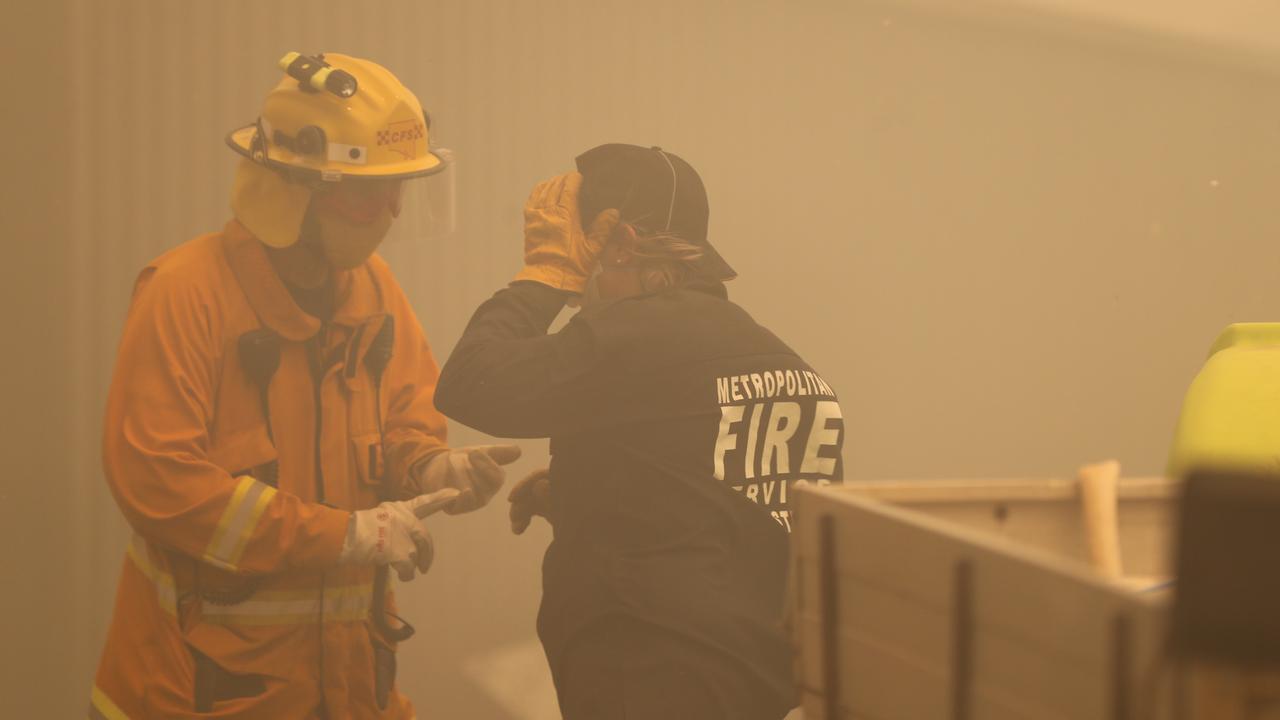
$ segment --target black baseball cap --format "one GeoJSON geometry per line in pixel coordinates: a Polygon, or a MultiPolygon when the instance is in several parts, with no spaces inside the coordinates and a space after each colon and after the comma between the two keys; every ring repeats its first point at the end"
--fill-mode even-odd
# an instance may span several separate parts
{"type": "Polygon", "coordinates": [[[618,208],[623,220],[651,232],[670,232],[702,249],[702,257],[693,263],[698,274],[708,280],[727,281],[738,275],[707,240],[709,208],[705,189],[697,172],[683,159],[658,147],[647,148],[631,144],[612,143],[597,146],[576,157],[576,166],[583,179],[579,200],[582,223],[585,228],[605,209],[618,208]]]}

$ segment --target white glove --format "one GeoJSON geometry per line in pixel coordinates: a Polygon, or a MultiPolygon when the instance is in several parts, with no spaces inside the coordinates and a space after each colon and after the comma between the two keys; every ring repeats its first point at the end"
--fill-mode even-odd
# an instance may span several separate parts
{"type": "Polygon", "coordinates": [[[457,489],[446,488],[405,501],[384,502],[374,508],[353,512],[346,539],[339,558],[340,563],[371,565],[390,565],[404,582],[412,581],[415,569],[424,575],[432,564],[434,553],[431,537],[423,519],[453,502],[460,494],[457,489]]]}
{"type": "Polygon", "coordinates": [[[521,448],[511,445],[493,445],[454,449],[438,454],[415,467],[412,478],[417,491],[424,493],[443,488],[454,488],[461,492],[458,497],[445,511],[451,514],[459,514],[476,510],[486,505],[502,486],[505,480],[505,471],[502,466],[512,463],[521,456],[521,448]]]}

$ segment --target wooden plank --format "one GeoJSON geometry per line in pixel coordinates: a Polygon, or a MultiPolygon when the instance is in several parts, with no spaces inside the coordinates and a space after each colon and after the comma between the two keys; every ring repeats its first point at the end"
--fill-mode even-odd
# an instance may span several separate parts
{"type": "MultiPolygon", "coordinates": [[[[1087,562],[1088,557],[1078,499],[1080,490],[1075,480],[954,480],[950,481],[887,481],[851,483],[834,488],[833,492],[858,494],[905,507],[960,525],[993,533],[1016,543],[1048,549],[1060,556],[1087,562]]],[[[1170,551],[1179,483],[1161,478],[1124,478],[1119,484],[1121,549],[1127,574],[1154,577],[1167,576],[1171,570],[1170,551]]]]}
{"type": "MultiPolygon", "coordinates": [[[[1066,501],[1076,499],[1079,494],[1079,483],[1073,479],[974,479],[857,481],[827,487],[832,494],[856,494],[899,505],[912,505],[932,503],[951,503],[969,501],[1024,500],[1066,501]]],[[[1167,500],[1177,497],[1178,482],[1158,477],[1122,478],[1117,495],[1122,500],[1152,499],[1167,500]]]]}
{"type": "Polygon", "coordinates": [[[845,694],[845,710],[879,717],[918,720],[949,717],[951,581],[957,561],[972,562],[975,586],[973,718],[1047,719],[1104,718],[1114,711],[1116,678],[1135,678],[1156,653],[1163,613],[1161,603],[1099,580],[1078,562],[916,512],[853,495],[815,489],[798,492],[794,549],[800,672],[808,696],[822,691],[814,671],[822,665],[812,654],[813,640],[821,625],[813,582],[814,514],[832,517],[836,530],[837,565],[840,582],[841,691],[845,694]],[[1129,661],[1118,674],[1112,668],[1114,621],[1120,615],[1130,618],[1133,638],[1128,647],[1129,661]]]}
{"type": "MultiPolygon", "coordinates": [[[[842,709],[875,717],[898,720],[947,717],[949,699],[946,691],[947,663],[924,664],[894,648],[863,634],[841,632],[842,661],[840,667],[842,709]]],[[[823,632],[819,618],[814,617],[801,618],[802,637],[817,639],[823,632]]],[[[821,661],[819,648],[806,644],[801,644],[802,666],[812,667],[821,661]]],[[[822,693],[823,686],[820,682],[805,683],[805,690],[822,693]]],[[[814,718],[827,717],[824,701],[822,709],[814,718]]]]}

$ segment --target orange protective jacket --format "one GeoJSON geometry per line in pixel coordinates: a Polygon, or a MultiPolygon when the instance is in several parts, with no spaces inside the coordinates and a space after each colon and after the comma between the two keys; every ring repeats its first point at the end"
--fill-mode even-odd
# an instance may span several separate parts
{"type": "Polygon", "coordinates": [[[432,404],[438,369],[410,305],[384,261],[376,256],[352,271],[335,274],[335,315],[325,324],[301,311],[273,269],[263,245],[235,220],[221,232],[199,237],[156,259],[137,280],[118,355],[105,419],[104,462],[106,479],[135,534],[123,563],[114,612],[92,694],[91,718],[413,718],[410,702],[393,689],[384,711],[375,703],[375,661],[387,665],[392,649],[370,624],[373,568],[337,565],[351,510],[375,506],[381,495],[407,497],[403,481],[413,464],[445,449],[445,421],[432,404]],[[262,397],[239,360],[240,337],[265,327],[281,337],[280,364],[269,385],[270,431],[264,417],[262,397]],[[396,321],[393,353],[377,394],[364,362],[369,347],[387,315],[396,321]],[[213,705],[197,712],[195,687],[215,687],[213,705]]]}

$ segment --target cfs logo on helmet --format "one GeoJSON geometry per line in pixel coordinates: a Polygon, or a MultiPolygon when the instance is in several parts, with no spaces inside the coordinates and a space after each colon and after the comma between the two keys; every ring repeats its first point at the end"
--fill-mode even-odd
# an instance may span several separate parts
{"type": "Polygon", "coordinates": [[[421,121],[414,119],[391,122],[387,127],[377,131],[377,145],[396,153],[407,159],[413,159],[419,156],[417,145],[425,136],[425,126],[421,121]]]}

